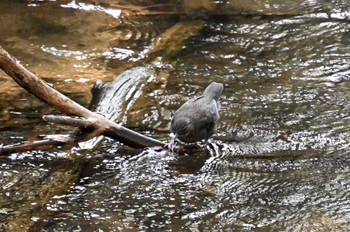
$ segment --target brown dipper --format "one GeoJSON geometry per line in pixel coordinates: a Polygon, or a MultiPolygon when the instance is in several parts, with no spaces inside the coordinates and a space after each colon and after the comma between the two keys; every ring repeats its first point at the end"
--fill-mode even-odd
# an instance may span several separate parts
{"type": "Polygon", "coordinates": [[[171,131],[176,135],[174,136],[183,142],[192,143],[203,140],[208,140],[214,133],[216,128],[215,124],[219,118],[219,107],[217,101],[221,94],[223,90],[223,85],[220,83],[213,82],[204,90],[203,95],[189,100],[180,107],[175,113],[172,119],[171,124],[171,131]]]}

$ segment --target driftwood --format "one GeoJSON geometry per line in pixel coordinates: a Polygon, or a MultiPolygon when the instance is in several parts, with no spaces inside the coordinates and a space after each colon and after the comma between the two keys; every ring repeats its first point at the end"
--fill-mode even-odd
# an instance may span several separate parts
{"type": "MultiPolygon", "coordinates": [[[[0,68],[16,81],[19,85],[49,105],[55,108],[64,114],[81,117],[85,120],[85,125],[93,131],[94,131],[93,136],[104,135],[117,140],[129,146],[137,148],[156,146],[164,147],[166,144],[161,141],[145,136],[113,122],[101,115],[93,112],[75,102],[48,85],[45,81],[39,78],[24,67],[12,56],[0,46],[0,68]]],[[[72,139],[70,138],[66,141],[45,140],[41,143],[38,142],[32,143],[32,149],[38,148],[42,148],[43,144],[49,145],[49,146],[60,145],[67,143],[72,144],[72,139]]],[[[14,148],[13,152],[25,151],[30,149],[30,142],[27,142],[21,151],[21,146],[17,144],[14,148]]],[[[2,146],[2,149],[0,146],[0,155],[7,154],[11,152],[10,146],[2,146]]],[[[77,120],[66,120],[64,124],[68,125],[77,126],[77,120]]],[[[82,139],[77,137],[75,142],[83,141],[92,137],[90,136],[84,136],[82,139]]],[[[46,117],[47,120],[50,117],[46,117]]]]}
{"type": "MultiPolygon", "coordinates": [[[[42,223],[48,219],[52,212],[46,208],[48,201],[59,201],[54,196],[61,195],[68,191],[73,184],[82,176],[82,172],[94,163],[96,159],[86,159],[83,157],[74,157],[74,159],[55,159],[55,168],[49,172],[49,174],[39,178],[39,183],[35,183],[35,187],[23,190],[21,186],[27,186],[27,180],[32,184],[31,178],[21,178],[22,182],[18,185],[18,189],[11,187],[13,191],[19,193],[25,191],[26,195],[31,194],[28,200],[24,200],[19,207],[15,209],[16,213],[9,217],[2,228],[6,231],[37,231],[42,229],[42,223]],[[35,221],[31,218],[40,218],[40,221],[35,221]]],[[[93,120],[96,113],[90,112],[84,108],[80,115],[79,110],[82,107],[75,103],[79,109],[72,109],[67,112],[65,107],[70,107],[71,100],[67,99],[66,105],[58,108],[63,113],[70,115],[74,115],[77,117],[63,116],[44,116],[44,120],[65,125],[78,126],[83,133],[79,134],[73,134],[62,136],[55,135],[51,136],[47,136],[40,141],[20,143],[15,146],[10,145],[6,146],[0,145],[0,155],[6,153],[11,153],[32,150],[36,147],[29,147],[34,143],[42,143],[36,149],[45,149],[64,145],[71,146],[80,139],[82,141],[89,139],[86,135],[91,136],[98,134],[108,135],[109,132],[113,133],[112,138],[121,137],[127,141],[126,145],[130,145],[133,140],[137,145],[144,148],[145,144],[159,146],[165,146],[162,142],[146,137],[144,143],[140,143],[136,139],[143,136],[136,134],[138,136],[134,137],[135,132],[131,133],[127,129],[117,125],[118,133],[116,134],[107,129],[111,127],[89,127],[92,125],[98,125],[106,120],[99,114],[96,115],[97,119],[93,120]],[[123,131],[127,131],[132,138],[124,137],[123,131]],[[90,130],[90,133],[84,133],[85,130],[90,130]],[[1,152],[1,146],[4,152],[1,152]],[[18,149],[10,149],[16,147],[18,149]]],[[[159,58],[166,59],[177,51],[181,50],[180,41],[184,42],[188,38],[198,33],[206,24],[202,21],[187,21],[175,25],[164,32],[160,37],[165,39],[157,40],[152,47],[153,52],[148,54],[141,64],[152,64],[154,58],[159,58]],[[170,35],[176,35],[182,32],[182,37],[170,35]]],[[[35,76],[22,67],[18,69],[18,62],[0,47],[0,68],[7,70],[10,76],[14,75],[19,77],[27,75],[20,73],[26,70],[29,76],[35,76]]],[[[106,117],[110,118],[111,114],[107,112],[106,117]]],[[[115,125],[112,121],[106,125],[115,125]]],[[[30,82],[33,81],[30,79],[24,79],[30,82]]],[[[26,85],[31,85],[31,83],[23,83],[26,85]]],[[[42,98],[47,103],[48,99],[42,98]]],[[[39,81],[34,77],[35,82],[39,81]]],[[[55,103],[50,105],[55,107],[55,103]]],[[[123,74],[128,75],[128,73],[123,74]]]]}
{"type": "MultiPolygon", "coordinates": [[[[61,112],[69,116],[77,116],[77,118],[58,116],[54,117],[50,116],[44,116],[44,120],[49,122],[62,124],[80,128],[81,133],[64,136],[54,136],[46,137],[41,141],[37,141],[33,142],[29,141],[22,143],[11,145],[0,145],[0,156],[12,153],[39,149],[44,150],[57,146],[70,145],[74,145],[100,135],[103,135],[119,141],[128,146],[137,148],[152,147],[156,146],[167,147],[166,143],[143,135],[115,123],[109,119],[97,113],[91,111],[70,99],[51,87],[43,80],[39,78],[22,66],[18,61],[0,46],[0,67],[22,87],[40,99],[61,112]]],[[[190,20],[180,22],[169,28],[152,44],[152,48],[142,61],[144,63],[151,63],[156,59],[160,57],[165,61],[181,50],[181,44],[187,39],[195,35],[205,26],[205,22],[201,20],[190,20]]]]}

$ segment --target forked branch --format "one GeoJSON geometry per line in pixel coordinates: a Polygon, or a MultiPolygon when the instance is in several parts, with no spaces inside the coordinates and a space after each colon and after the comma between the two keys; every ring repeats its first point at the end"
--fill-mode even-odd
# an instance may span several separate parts
{"type": "MultiPolygon", "coordinates": [[[[91,111],[62,94],[50,86],[43,80],[39,78],[20,64],[21,63],[0,46],[0,68],[4,71],[22,87],[52,107],[67,115],[77,116],[84,119],[85,126],[87,126],[94,131],[99,131],[99,133],[95,133],[94,136],[102,134],[117,140],[129,146],[141,148],[144,147],[160,146],[164,147],[166,144],[160,141],[143,135],[117,124],[109,120],[101,115],[91,111]]],[[[62,145],[62,141],[59,143],[51,142],[54,144],[62,145]]],[[[91,138],[91,137],[85,135],[84,139],[91,138]]],[[[77,126],[82,126],[77,122],[80,120],[76,120],[77,126]]],[[[0,147],[0,156],[2,153],[1,149],[0,147]]],[[[73,121],[70,125],[74,125],[73,121]]]]}

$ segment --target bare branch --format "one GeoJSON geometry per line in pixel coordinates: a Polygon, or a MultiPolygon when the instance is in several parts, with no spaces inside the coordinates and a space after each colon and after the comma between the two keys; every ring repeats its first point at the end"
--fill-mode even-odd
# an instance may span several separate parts
{"type": "Polygon", "coordinates": [[[21,143],[14,144],[8,145],[0,145],[0,156],[8,155],[13,153],[17,153],[34,150],[48,149],[59,146],[63,145],[68,144],[67,142],[63,142],[51,140],[42,140],[38,141],[28,141],[21,143]]]}
{"type": "Polygon", "coordinates": [[[52,123],[58,124],[71,126],[75,127],[84,128],[92,127],[95,125],[88,120],[86,120],[86,119],[67,116],[48,115],[44,115],[43,118],[46,121],[52,123]]]}
{"type": "MultiPolygon", "coordinates": [[[[80,105],[51,87],[44,81],[29,71],[24,67],[12,56],[0,46],[0,68],[6,72],[11,77],[22,87],[49,105],[68,115],[73,115],[85,118],[87,120],[86,124],[94,130],[105,131],[104,134],[112,138],[120,141],[126,145],[133,147],[165,146],[165,143],[155,139],[148,137],[126,128],[111,121],[99,114],[95,113],[80,105]]],[[[74,123],[78,123],[77,119],[74,123]]]]}

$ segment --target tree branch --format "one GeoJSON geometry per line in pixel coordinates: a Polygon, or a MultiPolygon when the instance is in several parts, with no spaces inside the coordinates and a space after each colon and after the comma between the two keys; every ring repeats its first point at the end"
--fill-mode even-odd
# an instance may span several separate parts
{"type": "Polygon", "coordinates": [[[117,124],[111,121],[99,114],[93,112],[75,102],[48,85],[46,82],[39,78],[24,67],[12,56],[0,46],[0,68],[3,70],[22,87],[49,105],[68,115],[72,115],[81,117],[87,120],[86,124],[94,130],[104,131],[103,134],[119,141],[129,146],[138,148],[154,146],[160,146],[164,147],[166,144],[160,141],[143,135],[117,124]]]}

